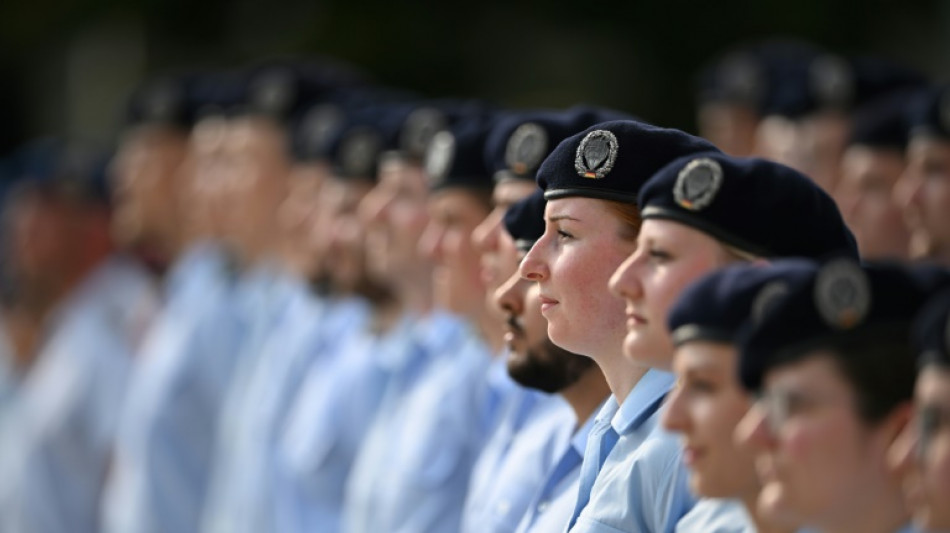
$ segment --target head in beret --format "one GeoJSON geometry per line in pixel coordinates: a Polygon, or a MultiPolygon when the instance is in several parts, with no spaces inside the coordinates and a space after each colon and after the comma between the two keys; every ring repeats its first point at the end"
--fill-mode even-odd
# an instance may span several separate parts
{"type": "Polygon", "coordinates": [[[919,370],[914,395],[915,411],[914,420],[905,430],[903,439],[893,446],[891,452],[891,464],[901,476],[904,496],[915,527],[922,531],[936,531],[950,528],[950,513],[944,503],[950,495],[950,490],[946,483],[947,466],[950,462],[950,448],[944,445],[950,413],[950,331],[950,291],[945,284],[926,304],[916,319],[913,328],[913,347],[919,354],[919,370]]]}
{"type": "MultiPolygon", "coordinates": [[[[738,381],[738,356],[737,339],[746,322],[761,312],[759,295],[767,287],[765,294],[787,292],[790,286],[808,278],[818,266],[808,260],[782,260],[768,265],[756,264],[733,265],[704,276],[686,288],[678,298],[669,315],[668,324],[676,347],[673,362],[678,384],[668,396],[661,421],[665,429],[681,434],[684,449],[697,457],[690,463],[692,491],[701,497],[724,498],[740,498],[745,494],[756,494],[761,487],[755,471],[753,457],[734,443],[734,434],[737,425],[751,405],[751,398],[738,381]]],[[[753,506],[747,511],[753,516],[757,516],[757,509],[753,506]]]]}
{"type": "Polygon", "coordinates": [[[903,259],[908,257],[910,234],[901,207],[895,197],[894,189],[905,169],[905,150],[909,128],[907,120],[908,107],[920,90],[906,90],[885,95],[855,109],[850,142],[842,157],[840,177],[834,195],[849,227],[853,230],[863,257],[869,259],[903,259]]]}
{"type": "Polygon", "coordinates": [[[945,209],[950,203],[950,86],[941,86],[924,91],[912,101],[910,112],[910,138],[906,154],[908,166],[896,188],[897,196],[914,237],[914,244],[918,244],[910,254],[914,257],[927,257],[950,265],[950,210],[945,209]]]}
{"type": "Polygon", "coordinates": [[[538,189],[527,197],[513,204],[506,212],[504,216],[504,227],[513,240],[516,247],[522,254],[527,253],[533,245],[544,233],[544,210],[546,203],[542,190],[538,189]]]}
{"type": "Polygon", "coordinates": [[[665,327],[669,307],[686,284],[704,273],[736,261],[798,257],[819,258],[836,252],[858,257],[854,240],[832,199],[807,178],[788,167],[767,160],[735,158],[723,154],[707,153],[679,158],[660,170],[640,189],[639,204],[644,222],[639,234],[639,248],[614,276],[611,285],[616,294],[626,299],[630,328],[624,344],[624,352],[635,361],[668,369],[673,344],[665,327]]]}
{"type": "MultiPolygon", "coordinates": [[[[549,304],[542,309],[548,321],[548,332],[553,342],[570,351],[588,356],[616,371],[628,364],[617,353],[625,331],[622,302],[611,295],[607,285],[612,272],[635,250],[640,218],[635,203],[637,193],[651,175],[674,159],[689,154],[718,150],[709,142],[678,130],[658,127],[634,120],[623,120],[597,124],[562,141],[544,161],[537,173],[537,181],[547,201],[545,231],[521,264],[522,276],[538,282],[542,296],[549,304]]],[[[613,390],[621,398],[627,391],[613,390]]]]}
{"type": "Polygon", "coordinates": [[[741,423],[740,440],[755,454],[764,474],[759,506],[766,516],[796,518],[803,527],[827,531],[835,522],[861,525],[861,521],[887,522],[899,527],[906,519],[903,503],[895,497],[901,482],[885,467],[887,453],[909,419],[915,374],[915,356],[909,342],[910,324],[931,291],[927,277],[897,263],[858,263],[845,257],[826,262],[803,283],[792,286],[784,294],[764,295],[763,314],[742,334],[740,374],[744,386],[759,393],[759,400],[741,423]],[[866,509],[880,509],[871,520],[866,509]]]}

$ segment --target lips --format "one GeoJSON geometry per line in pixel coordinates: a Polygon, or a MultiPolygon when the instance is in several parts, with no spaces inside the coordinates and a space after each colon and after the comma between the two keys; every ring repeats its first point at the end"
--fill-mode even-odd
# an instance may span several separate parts
{"type": "Polygon", "coordinates": [[[703,454],[702,450],[700,448],[693,446],[684,446],[683,457],[684,462],[688,467],[692,467],[702,458],[703,454]]]}
{"type": "Polygon", "coordinates": [[[541,313],[543,314],[554,306],[559,303],[557,300],[544,296],[540,296],[539,298],[541,313]]]}
{"type": "Polygon", "coordinates": [[[634,310],[629,307],[626,309],[627,325],[628,329],[633,329],[633,328],[647,324],[647,321],[644,315],[638,313],[634,310]]]}

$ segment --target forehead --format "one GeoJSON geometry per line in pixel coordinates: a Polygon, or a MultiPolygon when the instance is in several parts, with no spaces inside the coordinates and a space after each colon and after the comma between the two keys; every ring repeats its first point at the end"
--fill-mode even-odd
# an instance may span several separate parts
{"type": "Polygon", "coordinates": [[[737,351],[734,345],[720,342],[704,341],[692,341],[678,346],[674,352],[674,368],[679,371],[706,369],[718,369],[727,370],[735,368],[737,356],[737,351]]]}
{"type": "Polygon", "coordinates": [[[457,188],[448,188],[434,192],[430,197],[429,202],[430,210],[437,213],[443,212],[459,216],[465,216],[467,215],[479,217],[479,221],[486,216],[488,210],[482,198],[474,191],[455,187],[457,188]]]}
{"type": "Polygon", "coordinates": [[[920,372],[917,381],[915,395],[917,400],[944,403],[950,405],[950,368],[946,368],[933,365],[929,365],[920,372]]]}
{"type": "Polygon", "coordinates": [[[814,350],[793,361],[772,368],[766,374],[764,382],[766,389],[777,388],[801,388],[829,390],[852,390],[852,388],[844,378],[831,354],[824,350],[814,350]]]}
{"type": "Polygon", "coordinates": [[[560,217],[567,217],[582,220],[591,220],[611,218],[615,218],[607,208],[606,203],[600,200],[580,197],[570,197],[566,198],[560,198],[547,201],[545,208],[545,217],[548,219],[560,217]]]}
{"type": "Polygon", "coordinates": [[[911,138],[908,144],[907,153],[909,157],[920,157],[935,156],[950,157],[950,140],[940,138],[928,135],[917,135],[911,138]]]}
{"type": "Polygon", "coordinates": [[[493,201],[498,205],[507,205],[515,202],[526,196],[535,190],[537,186],[533,181],[519,180],[506,180],[496,184],[493,190],[493,201]]]}

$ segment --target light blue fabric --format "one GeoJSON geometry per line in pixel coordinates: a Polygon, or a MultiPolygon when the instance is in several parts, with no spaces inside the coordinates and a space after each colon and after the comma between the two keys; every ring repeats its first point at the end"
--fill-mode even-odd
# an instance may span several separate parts
{"type": "Polygon", "coordinates": [[[756,528],[743,503],[739,500],[704,498],[699,500],[693,508],[677,523],[675,531],[679,533],[756,533],[756,528]]]}
{"type": "Polygon", "coordinates": [[[316,298],[304,284],[291,278],[281,278],[271,290],[275,295],[283,293],[287,299],[287,305],[277,323],[270,330],[256,354],[246,354],[226,400],[217,442],[214,472],[204,515],[203,530],[209,532],[276,531],[276,495],[274,478],[277,468],[279,437],[297,392],[312,362],[326,357],[326,352],[364,326],[368,316],[368,305],[361,299],[352,298],[331,302],[316,298]]]}
{"type": "Polygon", "coordinates": [[[206,493],[220,409],[234,370],[251,332],[256,332],[253,317],[242,316],[236,277],[227,255],[220,248],[206,244],[194,248],[178,263],[170,275],[166,304],[144,342],[120,424],[115,463],[104,503],[104,531],[116,533],[189,533],[197,531],[206,493]]]}
{"type": "MultiPolygon", "coordinates": [[[[473,470],[462,521],[462,533],[509,533],[513,532],[550,471],[568,446],[575,421],[570,407],[559,397],[516,386],[510,390],[505,413],[479,457],[473,470]]],[[[504,356],[495,359],[506,365],[504,356]]]]}
{"type": "Polygon", "coordinates": [[[563,531],[570,519],[576,503],[579,485],[580,469],[587,443],[596,418],[592,414],[571,438],[570,446],[565,449],[555,466],[550,470],[540,490],[535,496],[517,528],[517,533],[563,531]]]}
{"type": "Polygon", "coordinates": [[[405,315],[394,327],[381,335],[366,329],[357,333],[326,357],[321,357],[311,367],[293,405],[281,438],[276,476],[274,482],[278,498],[276,530],[284,533],[303,532],[319,532],[330,533],[339,531],[345,486],[358,450],[376,413],[387,383],[393,373],[410,370],[402,364],[412,365],[413,357],[408,351],[414,349],[412,334],[413,318],[405,315]]]}
{"type": "Polygon", "coordinates": [[[156,295],[146,271],[125,258],[115,257],[103,263],[58,307],[44,329],[41,348],[8,407],[0,432],[0,530],[11,533],[92,533],[98,531],[99,497],[110,465],[112,444],[131,369],[137,333],[130,325],[129,318],[142,316],[154,307],[156,295]]]}
{"type": "Polygon", "coordinates": [[[444,533],[457,531],[473,464],[498,415],[492,411],[487,382],[487,374],[491,358],[489,350],[469,327],[442,313],[437,313],[423,320],[418,335],[426,361],[416,371],[390,381],[377,416],[364,441],[347,485],[343,530],[350,533],[444,533]]]}
{"type": "Polygon", "coordinates": [[[664,431],[659,425],[660,404],[676,378],[670,373],[651,369],[641,379],[619,408],[615,399],[610,400],[599,415],[591,434],[582,467],[578,500],[569,531],[576,533],[599,532],[637,532],[668,533],[673,531],[677,522],[696,503],[688,488],[688,471],[683,463],[681,445],[676,435],[664,431]],[[589,468],[602,452],[609,449],[609,453],[599,468],[589,468]],[[610,425],[597,437],[597,431],[609,417],[610,425]],[[595,473],[594,481],[590,483],[590,473],[595,473]]]}

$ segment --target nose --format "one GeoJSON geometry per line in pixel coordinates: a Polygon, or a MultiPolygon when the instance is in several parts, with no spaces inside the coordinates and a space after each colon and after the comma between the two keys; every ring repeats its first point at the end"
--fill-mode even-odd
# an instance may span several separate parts
{"type": "Polygon", "coordinates": [[[766,414],[762,407],[758,405],[753,405],[739,423],[736,428],[734,435],[734,441],[740,446],[751,451],[755,451],[767,449],[774,441],[774,438],[769,427],[766,414]]]}
{"type": "Polygon", "coordinates": [[[480,253],[486,253],[497,249],[499,232],[501,228],[502,214],[501,210],[496,208],[472,231],[472,241],[476,249],[480,253]]]}
{"type": "Polygon", "coordinates": [[[379,190],[374,188],[367,193],[358,206],[358,218],[366,225],[379,223],[382,218],[388,203],[379,190]]]}
{"type": "Polygon", "coordinates": [[[442,251],[445,232],[436,222],[430,220],[420,237],[418,245],[420,253],[431,261],[438,263],[442,258],[442,251]]]}
{"type": "Polygon", "coordinates": [[[527,282],[517,272],[497,288],[492,296],[493,303],[503,312],[516,316],[523,314],[527,282]]]}
{"type": "Polygon", "coordinates": [[[522,278],[531,281],[539,282],[550,278],[550,272],[547,264],[544,260],[543,248],[547,242],[545,235],[535,243],[523,259],[519,267],[519,273],[522,278]]]}
{"type": "Polygon", "coordinates": [[[671,432],[677,432],[681,433],[685,432],[688,426],[688,418],[686,415],[683,394],[682,384],[678,384],[671,390],[666,399],[664,408],[661,415],[661,424],[663,428],[671,432]]]}
{"type": "Polygon", "coordinates": [[[637,278],[636,273],[639,255],[637,251],[624,260],[611,277],[608,284],[610,290],[613,295],[622,299],[635,299],[641,292],[641,286],[637,278]]]}

